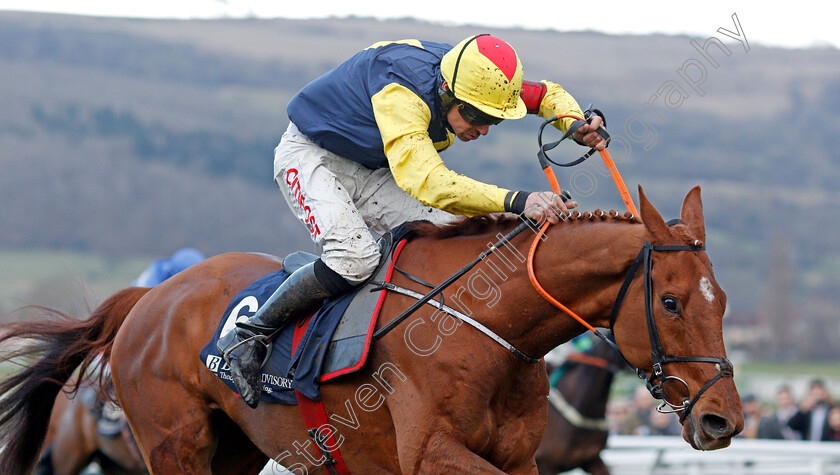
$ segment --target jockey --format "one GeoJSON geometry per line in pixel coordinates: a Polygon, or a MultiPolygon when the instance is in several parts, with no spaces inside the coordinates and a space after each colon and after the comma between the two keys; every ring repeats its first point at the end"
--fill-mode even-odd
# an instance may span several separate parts
{"type": "MultiPolygon", "coordinates": [[[[438,155],[457,139],[466,142],[478,139],[505,119],[518,119],[530,113],[546,118],[559,114],[582,114],[578,103],[559,85],[545,81],[541,83],[523,81],[523,69],[518,55],[508,43],[486,34],[469,37],[455,46],[416,40],[376,43],[304,87],[287,105],[290,123],[275,151],[274,176],[290,207],[322,251],[320,258],[294,272],[253,316],[222,337],[217,345],[230,365],[233,381],[246,404],[256,408],[261,391],[260,368],[266,356],[268,337],[297,315],[313,310],[327,298],[345,293],[372,276],[380,258],[380,250],[369,230],[382,234],[406,220],[427,220],[437,224],[450,223],[457,214],[466,216],[507,211],[539,220],[544,214],[552,224],[560,220],[556,213],[577,206],[550,192],[513,191],[480,182],[448,170],[438,155]]],[[[572,137],[581,144],[602,150],[607,142],[595,131],[602,123],[599,116],[577,130],[572,137]]],[[[558,128],[566,132],[573,119],[554,121],[558,128]]]]}
{"type": "Polygon", "coordinates": [[[132,283],[133,286],[142,287],[153,287],[191,266],[205,259],[204,254],[193,248],[188,248],[179,249],[171,257],[154,260],[132,283]]]}

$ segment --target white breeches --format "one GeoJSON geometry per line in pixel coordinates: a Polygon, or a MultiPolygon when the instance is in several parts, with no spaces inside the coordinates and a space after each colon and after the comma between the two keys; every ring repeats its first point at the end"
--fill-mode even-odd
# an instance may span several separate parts
{"type": "Polygon", "coordinates": [[[274,171],[276,184],[281,189],[288,204],[297,217],[306,227],[312,239],[322,250],[321,258],[328,267],[352,283],[363,281],[373,273],[380,257],[379,247],[370,231],[381,234],[406,221],[425,219],[439,225],[450,222],[458,217],[444,211],[424,205],[398,187],[388,168],[372,170],[360,164],[325,150],[302,135],[291,122],[275,151],[274,171]]]}

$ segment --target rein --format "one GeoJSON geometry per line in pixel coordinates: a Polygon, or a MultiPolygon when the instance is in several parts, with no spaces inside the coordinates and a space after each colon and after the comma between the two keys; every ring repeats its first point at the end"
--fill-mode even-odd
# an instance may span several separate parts
{"type": "Polygon", "coordinates": [[[510,232],[504,236],[487,250],[483,252],[475,259],[450,276],[431,290],[416,302],[390,322],[374,333],[373,338],[378,339],[385,335],[419,308],[440,293],[446,288],[499,248],[504,246],[514,237],[529,227],[527,222],[523,222],[510,232]]]}
{"type": "MultiPolygon", "coordinates": [[[[666,355],[653,316],[653,297],[651,273],[653,252],[702,251],[706,248],[698,241],[693,245],[653,245],[646,242],[631,266],[613,306],[610,322],[612,328],[626,293],[639,267],[643,266],[646,320],[651,348],[653,371],[650,377],[642,370],[630,363],[615,343],[570,309],[554,298],[542,287],[536,276],[533,263],[537,245],[541,242],[550,223],[546,221],[541,227],[530,248],[527,260],[527,268],[530,282],[540,295],[610,345],[630,368],[634,369],[637,375],[646,382],[646,387],[654,398],[663,401],[656,409],[660,412],[681,412],[680,422],[684,421],[701,395],[716,382],[726,376],[733,377],[733,364],[724,356],[719,358],[666,355]],[[679,403],[669,402],[663,385],[669,381],[681,383],[690,395],[690,389],[683,379],[666,373],[663,365],[675,362],[695,362],[714,363],[718,371],[691,399],[685,399],[679,403]]],[[[373,338],[378,339],[385,335],[423,305],[429,304],[476,328],[525,362],[534,364],[541,361],[524,353],[482,324],[447,306],[441,301],[432,301],[436,296],[496,250],[508,244],[511,239],[533,225],[526,220],[469,263],[424,295],[392,284],[378,283],[382,288],[418,299],[413,304],[394,319],[374,333],[373,338]]],[[[588,109],[584,118],[574,115],[561,114],[548,119],[540,128],[538,158],[555,194],[561,194],[560,186],[550,165],[546,151],[555,147],[590,119],[591,113],[588,109]],[[565,117],[577,119],[563,137],[555,143],[542,145],[542,131],[548,123],[565,117]]],[[[638,216],[638,212],[622,179],[606,147],[600,153],[631,216],[638,216]]],[[[560,166],[571,166],[582,162],[594,153],[592,149],[580,159],[560,166]]],[[[597,132],[609,142],[609,136],[604,128],[599,128],[597,132]]]]}
{"type": "MultiPolygon", "coordinates": [[[[532,357],[521,351],[484,325],[468,316],[436,300],[428,299],[426,303],[446,313],[455,317],[480,331],[500,345],[508,350],[516,356],[526,362],[531,364],[538,363],[541,359],[532,357]]],[[[373,290],[378,290],[385,289],[389,291],[411,297],[420,300],[425,298],[424,294],[386,282],[373,282],[376,286],[373,290]]]]}
{"type": "MultiPolygon", "coordinates": [[[[429,304],[453,316],[477,329],[507,349],[518,358],[530,364],[538,363],[542,359],[532,357],[519,350],[485,326],[473,319],[445,305],[441,302],[433,301],[434,297],[439,294],[450,285],[495,251],[508,244],[511,239],[533,225],[526,220],[487,249],[475,259],[424,295],[395,285],[382,282],[375,282],[379,287],[418,299],[412,305],[391,321],[373,334],[373,339],[379,339],[398,325],[424,304],[429,304]]],[[[421,282],[424,286],[428,284],[421,282]]]]}
{"type": "MultiPolygon", "coordinates": [[[[532,243],[527,260],[527,267],[530,281],[540,295],[610,345],[646,384],[647,389],[655,399],[664,401],[656,408],[660,413],[681,412],[679,420],[683,422],[701,395],[720,379],[726,376],[732,377],[734,373],[733,366],[725,355],[719,358],[667,355],[663,349],[653,314],[653,295],[651,273],[653,252],[702,251],[706,248],[698,240],[692,245],[653,245],[646,241],[630,268],[614,303],[610,320],[610,329],[612,330],[624,297],[640,266],[644,263],[643,272],[646,322],[651,349],[653,373],[648,377],[644,371],[630,363],[618,347],[617,343],[610,340],[582,318],[550,295],[540,284],[534,271],[533,261],[537,245],[541,242],[549,223],[545,222],[532,243]],[[663,366],[674,362],[695,362],[714,363],[718,373],[708,381],[690,400],[686,399],[678,403],[672,403],[667,400],[663,385],[669,381],[677,382],[685,387],[686,393],[691,394],[688,385],[683,379],[666,373],[663,366]]],[[[583,119],[573,115],[558,115],[549,119],[541,126],[539,137],[540,151],[537,155],[554,192],[559,194],[560,188],[545,152],[555,147],[561,141],[567,138],[583,124],[583,119]],[[551,144],[542,145],[542,132],[546,124],[564,117],[569,117],[577,119],[561,139],[551,144]]],[[[605,147],[601,154],[628,209],[635,216],[639,216],[624,183],[605,147]]],[[[593,149],[580,159],[560,166],[571,166],[582,162],[592,154],[593,149]]],[[[598,133],[609,140],[608,135],[599,128],[598,133]]]]}
{"type": "MultiPolygon", "coordinates": [[[[551,150],[564,140],[569,138],[583,125],[590,122],[593,113],[601,117],[607,125],[603,114],[597,109],[592,109],[591,104],[584,113],[583,117],[572,114],[560,114],[546,119],[539,129],[538,138],[539,151],[537,155],[541,166],[548,179],[553,191],[558,194],[560,190],[559,184],[551,167],[550,163],[563,167],[570,167],[581,163],[593,155],[596,150],[592,148],[578,159],[568,163],[558,163],[548,158],[547,151],[551,150]],[[542,140],[543,131],[547,125],[562,118],[571,118],[575,120],[563,136],[555,142],[543,145],[542,140]]],[[[639,215],[628,190],[607,148],[599,152],[606,167],[618,190],[627,209],[635,216],[639,215]]],[[[604,127],[600,127],[595,131],[604,138],[608,145],[610,141],[610,136],[604,127]]]]}
{"type": "MultiPolygon", "coordinates": [[[[541,359],[532,357],[517,349],[502,338],[478,322],[443,304],[442,291],[495,251],[508,244],[510,240],[526,229],[535,227],[528,217],[523,222],[468,264],[423,295],[391,284],[390,288],[383,283],[376,283],[382,288],[416,298],[416,302],[387,324],[373,334],[373,339],[379,339],[393,329],[424,304],[430,304],[476,328],[510,351],[521,360],[530,363],[537,363],[541,359]],[[432,299],[441,294],[441,301],[432,303],[432,299]]],[[[539,159],[555,193],[571,198],[568,193],[562,194],[556,178],[550,166],[546,150],[551,150],[585,123],[584,118],[574,115],[558,115],[549,119],[540,127],[538,140],[540,145],[539,159]],[[542,145],[542,133],[547,124],[564,117],[568,117],[577,119],[561,139],[551,144],[542,145]]],[[[616,184],[627,207],[635,212],[635,207],[623,181],[606,149],[600,152],[616,184]]],[[[541,288],[533,276],[531,258],[529,258],[529,274],[534,285],[539,291],[541,288]]],[[[398,269],[402,273],[412,280],[426,286],[430,285],[398,269]]],[[[568,167],[581,162],[594,153],[594,147],[583,157],[568,167]]],[[[609,141],[609,135],[604,128],[599,128],[597,132],[609,141]]],[[[587,120],[593,111],[604,117],[597,109],[591,111],[591,105],[584,115],[587,120]]],[[[582,323],[604,339],[604,337],[581,319],[582,323]]],[[[536,239],[541,237],[548,224],[547,221],[536,239]]],[[[543,290],[540,295],[550,298],[543,290]]],[[[536,246],[536,240],[531,250],[532,254],[536,246]]],[[[617,349],[614,343],[609,342],[617,349]]]]}

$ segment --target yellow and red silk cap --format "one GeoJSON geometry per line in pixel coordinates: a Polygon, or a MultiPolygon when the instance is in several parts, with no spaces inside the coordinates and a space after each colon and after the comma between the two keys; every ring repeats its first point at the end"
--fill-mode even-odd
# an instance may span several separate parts
{"type": "Polygon", "coordinates": [[[514,49],[507,42],[488,34],[468,37],[443,56],[441,63],[441,73],[457,99],[462,100],[492,116],[504,119],[518,119],[526,116],[527,108],[520,96],[523,78],[523,68],[518,56],[514,49]]]}

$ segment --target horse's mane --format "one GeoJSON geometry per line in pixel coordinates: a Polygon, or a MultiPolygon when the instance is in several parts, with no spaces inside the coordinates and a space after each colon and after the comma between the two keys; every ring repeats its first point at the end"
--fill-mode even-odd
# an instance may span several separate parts
{"type": "MultiPolygon", "coordinates": [[[[497,213],[463,218],[444,225],[436,225],[427,221],[419,221],[408,223],[407,227],[418,237],[428,237],[438,239],[443,239],[456,236],[469,236],[487,233],[494,230],[510,227],[515,223],[521,223],[520,216],[509,213],[497,213]]],[[[561,214],[562,222],[579,221],[600,221],[611,220],[632,223],[641,223],[640,219],[629,212],[621,213],[615,210],[605,211],[598,209],[590,212],[571,211],[561,214]]]]}

